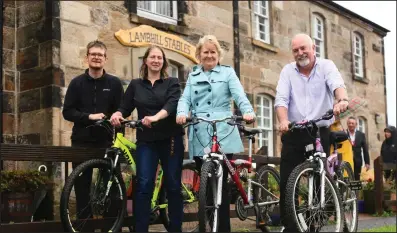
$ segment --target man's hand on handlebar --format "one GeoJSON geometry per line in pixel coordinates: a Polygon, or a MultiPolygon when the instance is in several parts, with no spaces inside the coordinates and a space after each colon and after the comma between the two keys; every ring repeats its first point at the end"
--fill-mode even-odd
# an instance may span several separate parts
{"type": "Polygon", "coordinates": [[[106,117],[105,114],[101,113],[96,113],[98,114],[89,114],[88,118],[90,119],[88,120],[93,120],[95,121],[104,119],[106,117]]]}
{"type": "Polygon", "coordinates": [[[339,116],[339,114],[345,112],[348,108],[349,102],[346,100],[341,100],[341,101],[335,104],[333,108],[333,112],[335,116],[339,116]]]}
{"type": "Polygon", "coordinates": [[[127,120],[123,118],[121,112],[117,111],[119,112],[114,112],[116,113],[112,114],[110,121],[112,125],[118,127],[120,126],[122,121],[126,121],[127,120]]]}
{"type": "Polygon", "coordinates": [[[279,128],[279,132],[282,134],[288,131],[289,129],[289,125],[291,122],[287,120],[283,120],[285,121],[281,121],[278,127],[279,128]]]}

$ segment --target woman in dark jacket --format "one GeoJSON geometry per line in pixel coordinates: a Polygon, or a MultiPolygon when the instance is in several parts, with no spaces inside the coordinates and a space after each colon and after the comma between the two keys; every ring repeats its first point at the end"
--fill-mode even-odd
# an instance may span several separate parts
{"type": "Polygon", "coordinates": [[[112,125],[119,126],[121,121],[128,117],[135,108],[137,109],[138,117],[146,127],[142,131],[136,130],[137,140],[137,147],[135,160],[137,177],[134,202],[135,232],[148,232],[151,207],[151,200],[154,188],[157,167],[159,159],[163,170],[164,180],[164,184],[167,194],[170,223],[169,228],[170,232],[182,232],[183,204],[181,189],[181,180],[184,151],[183,138],[183,128],[175,122],[177,105],[179,99],[181,94],[180,86],[178,78],[168,77],[167,71],[168,63],[164,52],[159,46],[151,46],[146,51],[143,57],[143,62],[140,71],[140,79],[132,79],[124,95],[122,103],[117,111],[112,115],[111,119],[112,125]]]}
{"type": "MultiPolygon", "coordinates": [[[[394,163],[395,165],[397,158],[397,141],[396,128],[393,126],[389,126],[384,129],[385,137],[385,139],[382,144],[381,149],[381,155],[384,163],[394,163]]],[[[384,174],[385,178],[386,179],[390,178],[390,176],[396,171],[389,170],[385,170],[384,174]]]]}

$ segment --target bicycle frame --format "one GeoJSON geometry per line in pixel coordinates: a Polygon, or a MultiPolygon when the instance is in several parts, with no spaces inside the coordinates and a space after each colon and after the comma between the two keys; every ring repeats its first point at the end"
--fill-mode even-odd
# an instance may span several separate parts
{"type": "MultiPolygon", "coordinates": [[[[252,138],[249,139],[249,151],[248,160],[237,159],[235,160],[228,160],[226,155],[222,152],[219,142],[218,144],[217,130],[216,123],[220,121],[230,119],[228,117],[222,120],[214,121],[209,122],[213,128],[213,134],[211,137],[211,149],[210,153],[203,156],[204,161],[208,161],[210,160],[215,162],[219,165],[219,161],[223,161],[226,165],[229,173],[235,183],[244,203],[246,209],[253,206],[251,189],[252,185],[258,186],[266,192],[274,197],[278,199],[275,195],[270,192],[260,184],[256,182],[249,178],[248,181],[248,194],[244,189],[240,179],[239,175],[234,167],[238,166],[243,168],[247,168],[249,173],[251,173],[253,168],[252,159],[252,138]],[[213,160],[212,158],[216,158],[218,160],[213,160]]],[[[217,190],[217,205],[220,206],[222,199],[222,191],[223,167],[218,165],[218,169],[217,176],[218,180],[217,184],[221,187],[215,187],[214,191],[217,190]]],[[[257,204],[261,207],[266,205],[279,203],[278,201],[271,201],[257,204]]]]}
{"type": "MultiPolygon", "coordinates": [[[[116,156],[113,164],[113,168],[115,168],[117,164],[118,159],[121,153],[124,156],[131,168],[133,176],[136,176],[136,164],[131,153],[131,150],[136,150],[136,144],[130,141],[124,137],[123,133],[117,133],[115,138],[114,143],[111,148],[106,151],[104,159],[108,157],[108,152],[113,150],[117,150],[115,154],[116,156]]],[[[155,210],[166,208],[168,204],[157,205],[157,201],[163,181],[163,170],[161,166],[159,166],[155,183],[155,186],[151,202],[151,207],[152,211],[157,211],[155,210]]],[[[195,198],[192,192],[182,183],[182,187],[187,193],[190,199],[185,201],[189,203],[194,202],[195,198]]],[[[112,183],[112,179],[110,179],[107,188],[106,196],[108,194],[112,183]]]]}

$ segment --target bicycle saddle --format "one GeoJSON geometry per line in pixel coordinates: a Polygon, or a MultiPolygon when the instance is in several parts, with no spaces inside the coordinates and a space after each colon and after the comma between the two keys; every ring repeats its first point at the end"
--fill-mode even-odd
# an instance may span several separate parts
{"type": "Polygon", "coordinates": [[[334,132],[331,132],[330,135],[330,140],[331,144],[335,143],[339,143],[344,141],[348,139],[348,136],[346,132],[342,131],[338,131],[334,132]]]}
{"type": "Polygon", "coordinates": [[[242,126],[237,127],[239,128],[240,132],[242,132],[247,136],[249,136],[257,134],[262,132],[262,129],[253,128],[249,128],[242,126]]]}

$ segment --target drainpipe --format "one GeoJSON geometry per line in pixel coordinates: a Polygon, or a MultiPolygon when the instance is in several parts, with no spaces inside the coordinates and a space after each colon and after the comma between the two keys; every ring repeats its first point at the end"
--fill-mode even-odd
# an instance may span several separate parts
{"type": "MultiPolygon", "coordinates": [[[[3,66],[1,65],[0,74],[0,143],[3,143],[3,98],[3,66]]],[[[3,19],[4,6],[4,2],[2,1],[0,1],[1,12],[0,15],[0,25],[2,33],[0,33],[0,64],[2,64],[3,64],[3,56],[2,58],[3,50],[3,25],[4,17],[3,19]]],[[[0,170],[3,170],[3,162],[4,161],[0,160],[0,170]]],[[[1,148],[1,144],[0,146],[1,148]]]]}
{"type": "MultiPolygon", "coordinates": [[[[232,4],[233,8],[233,38],[234,44],[233,42],[234,50],[234,68],[237,76],[240,81],[240,64],[239,53],[240,49],[239,44],[240,43],[239,38],[239,15],[238,4],[238,0],[233,0],[232,4]]],[[[234,104],[234,114],[240,116],[242,115],[241,111],[238,108],[235,102],[233,102],[234,104]]]]}
{"type": "Polygon", "coordinates": [[[384,38],[383,36],[381,41],[382,45],[382,50],[383,66],[384,82],[384,93],[386,106],[385,110],[386,110],[385,118],[386,126],[388,125],[388,119],[387,108],[388,110],[387,105],[387,98],[386,81],[386,77],[385,60],[385,55],[384,42],[384,38]]]}
{"type": "Polygon", "coordinates": [[[240,50],[239,43],[240,45],[239,34],[239,15],[238,4],[238,0],[233,0],[233,28],[234,48],[234,68],[238,78],[240,79],[240,63],[239,54],[240,50]]]}

